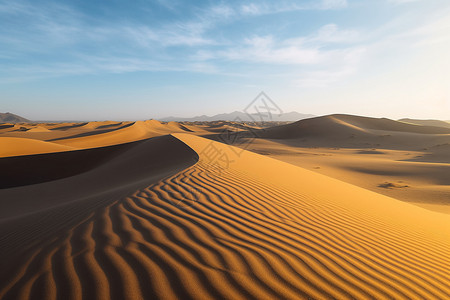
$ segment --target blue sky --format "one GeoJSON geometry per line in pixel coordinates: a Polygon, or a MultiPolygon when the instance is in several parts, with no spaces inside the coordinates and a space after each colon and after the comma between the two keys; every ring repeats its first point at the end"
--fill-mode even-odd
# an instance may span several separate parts
{"type": "Polygon", "coordinates": [[[316,114],[346,113],[382,117],[398,118],[405,117],[450,119],[450,0],[335,0],[263,1],[185,1],[178,0],[100,1],[44,1],[0,0],[0,112],[10,111],[35,120],[71,120],[141,119],[212,114],[242,110],[261,91],[265,91],[282,110],[316,114]]]}

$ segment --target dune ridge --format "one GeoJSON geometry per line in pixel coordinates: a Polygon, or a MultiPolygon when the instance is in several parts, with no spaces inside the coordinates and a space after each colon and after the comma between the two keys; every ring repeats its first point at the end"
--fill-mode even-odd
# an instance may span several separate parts
{"type": "MultiPolygon", "coordinates": [[[[87,148],[109,146],[121,143],[137,141],[163,135],[167,135],[174,132],[185,132],[190,130],[175,122],[171,122],[170,124],[164,124],[156,120],[147,120],[145,121],[137,121],[133,123],[123,125],[117,128],[111,129],[105,132],[95,133],[84,136],[66,137],[62,139],[54,140],[53,142],[63,145],[82,148],[87,148]]],[[[94,126],[89,123],[83,126],[94,126]]],[[[98,128],[97,124],[94,125],[98,128]]]]}
{"type": "MultiPolygon", "coordinates": [[[[4,268],[0,278],[0,299],[78,299],[85,298],[108,299],[326,299],[442,299],[450,297],[448,282],[450,263],[450,216],[432,212],[272,159],[188,134],[178,133],[173,135],[199,154],[197,163],[153,183],[131,190],[124,196],[110,195],[104,205],[85,213],[69,226],[41,240],[38,247],[30,247],[4,268]],[[218,168],[204,150],[211,145],[234,160],[227,168],[218,168]]],[[[66,180],[113,171],[105,166],[66,180]]]]}
{"type": "Polygon", "coordinates": [[[273,127],[262,130],[256,132],[259,137],[277,139],[289,139],[307,137],[322,138],[326,137],[336,139],[347,138],[353,136],[366,137],[377,136],[381,131],[423,134],[450,134],[450,128],[415,124],[396,121],[384,118],[375,118],[339,114],[335,115],[330,115],[301,120],[290,124],[273,127]]]}

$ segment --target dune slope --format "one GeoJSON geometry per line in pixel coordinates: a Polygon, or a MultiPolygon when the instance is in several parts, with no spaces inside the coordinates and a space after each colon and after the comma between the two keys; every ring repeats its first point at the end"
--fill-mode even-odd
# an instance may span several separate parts
{"type": "Polygon", "coordinates": [[[76,148],[69,146],[56,144],[54,143],[25,138],[9,137],[0,137],[0,158],[3,157],[26,155],[45,153],[59,152],[64,151],[75,150],[76,148]]]}
{"type": "Polygon", "coordinates": [[[255,131],[259,137],[277,139],[286,139],[310,137],[319,138],[328,138],[339,139],[357,136],[362,137],[370,137],[379,133],[372,130],[381,131],[398,132],[422,134],[450,134],[450,128],[446,128],[433,126],[429,126],[406,123],[383,118],[374,118],[349,115],[341,115],[337,114],[301,120],[290,124],[278,126],[259,131],[255,131]]]}
{"type": "MultiPolygon", "coordinates": [[[[83,199],[83,195],[74,195],[65,211],[65,219],[75,219],[58,230],[53,229],[59,225],[54,203],[35,204],[23,212],[23,201],[2,214],[0,250],[11,257],[0,266],[0,298],[9,299],[153,299],[377,299],[445,299],[450,297],[448,282],[450,263],[450,216],[432,212],[275,160],[188,134],[173,134],[199,154],[199,161],[190,168],[187,162],[193,154],[169,137],[156,138],[165,145],[164,153],[175,149],[184,159],[172,164],[172,173],[157,181],[149,182],[147,175],[165,173],[156,167],[153,172],[142,170],[143,149],[150,151],[152,144],[141,145],[104,166],[70,178],[63,179],[58,184],[66,195],[73,191],[75,182],[86,185],[95,178],[103,178],[99,184],[91,184],[90,193],[109,190],[104,201],[83,199]],[[32,229],[16,225],[37,215],[42,220],[42,211],[53,217],[37,223],[32,229]],[[36,235],[40,236],[38,245],[25,246],[36,235]],[[121,184],[126,187],[119,192],[111,187],[121,184]]],[[[0,199],[20,199],[41,185],[0,191],[0,199]]]]}

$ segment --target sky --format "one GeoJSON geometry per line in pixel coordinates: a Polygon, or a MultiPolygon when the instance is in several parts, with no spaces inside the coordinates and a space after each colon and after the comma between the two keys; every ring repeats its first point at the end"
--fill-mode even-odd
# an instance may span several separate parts
{"type": "Polygon", "coordinates": [[[131,120],[183,116],[209,115],[243,110],[262,90],[285,112],[294,111],[318,115],[344,113],[397,119],[403,117],[450,120],[450,0],[377,0],[209,1],[153,0],[120,1],[74,0],[46,1],[0,0],[0,112],[11,112],[33,120],[131,120]]]}

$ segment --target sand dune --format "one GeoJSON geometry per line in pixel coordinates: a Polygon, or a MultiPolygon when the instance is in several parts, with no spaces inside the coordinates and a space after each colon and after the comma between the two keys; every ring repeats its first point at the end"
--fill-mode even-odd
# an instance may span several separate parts
{"type": "Polygon", "coordinates": [[[171,122],[168,124],[164,124],[156,120],[148,120],[146,121],[138,121],[120,126],[113,129],[108,129],[104,132],[94,132],[82,133],[75,136],[69,136],[62,139],[53,140],[53,142],[64,145],[75,147],[84,148],[101,147],[113,145],[120,143],[129,142],[146,139],[157,136],[166,135],[175,132],[185,132],[190,130],[175,122],[171,122]]]}
{"type": "Polygon", "coordinates": [[[410,124],[382,118],[381,119],[348,115],[331,115],[329,116],[319,117],[303,120],[293,123],[270,128],[256,132],[259,137],[279,139],[310,137],[319,138],[329,137],[342,139],[356,136],[363,137],[378,135],[380,131],[399,132],[425,134],[450,134],[450,128],[410,124]]]}
{"type": "Polygon", "coordinates": [[[114,145],[119,143],[136,141],[137,140],[141,140],[155,136],[160,135],[150,132],[149,127],[144,121],[138,121],[129,125],[123,126],[120,128],[105,133],[89,135],[85,136],[77,137],[70,137],[63,139],[54,141],[55,143],[82,148],[99,147],[114,145]]]}
{"type": "MultiPolygon", "coordinates": [[[[450,216],[428,211],[286,163],[185,133],[177,133],[172,136],[156,137],[132,144],[112,155],[107,161],[81,174],[43,183],[0,190],[0,198],[5,209],[0,212],[0,255],[10,258],[0,263],[0,299],[109,299],[209,299],[213,298],[236,299],[445,299],[450,297],[448,279],[450,264],[450,216]],[[218,150],[222,162],[230,160],[230,165],[217,165],[209,149],[218,150]]],[[[146,125],[138,122],[138,128],[146,125]]]]}
{"type": "Polygon", "coordinates": [[[7,137],[0,137],[0,157],[27,155],[45,153],[58,152],[63,151],[74,150],[75,148],[69,146],[61,145],[56,144],[32,139],[21,138],[7,137]]]}
{"type": "Polygon", "coordinates": [[[450,152],[447,148],[450,143],[450,134],[446,133],[448,128],[409,124],[392,120],[343,115],[333,115],[310,119],[286,125],[255,131],[257,139],[253,141],[251,133],[241,142],[244,148],[351,183],[370,190],[440,212],[450,213],[450,180],[449,173],[450,152]],[[407,188],[382,188],[385,183],[395,186],[407,186],[407,188]]]}
{"type": "Polygon", "coordinates": [[[249,150],[335,178],[342,180],[375,192],[437,211],[450,213],[450,153],[445,145],[437,147],[431,147],[427,150],[416,151],[408,149],[404,150],[392,150],[381,145],[377,149],[371,148],[343,148],[329,147],[329,144],[321,144],[326,146],[314,146],[313,141],[302,143],[297,142],[290,144],[284,140],[270,140],[259,139],[243,145],[249,150]],[[387,182],[401,186],[407,185],[407,188],[397,189],[386,189],[379,186],[387,182]]]}
{"type": "Polygon", "coordinates": [[[36,126],[36,127],[29,129],[28,132],[50,132],[50,130],[42,126],[36,126]]]}
{"type": "Polygon", "coordinates": [[[12,140],[4,140],[11,151],[0,155],[7,156],[25,154],[35,154],[67,150],[86,149],[109,146],[179,132],[189,133],[210,138],[227,143],[241,143],[241,139],[235,139],[234,135],[251,137],[247,140],[242,139],[242,145],[258,153],[266,155],[337,178],[376,192],[425,207],[433,205],[432,209],[450,213],[450,188],[448,184],[448,171],[450,134],[435,133],[435,127],[407,124],[391,120],[342,115],[331,115],[261,130],[255,127],[259,124],[242,124],[234,122],[192,123],[161,122],[154,120],[134,122],[115,122],[111,121],[80,123],[56,123],[22,124],[18,125],[6,124],[4,129],[0,129],[0,139],[12,137],[47,142],[44,148],[42,143],[28,143],[25,148],[22,141],[15,148],[12,140]],[[409,186],[405,189],[384,189],[379,187],[386,182],[409,186]],[[415,133],[418,127],[425,131],[431,133],[415,133]],[[71,148],[60,148],[65,145],[71,148]]]}
{"type": "Polygon", "coordinates": [[[412,124],[407,124],[385,118],[375,118],[365,117],[350,115],[331,115],[339,120],[344,121],[359,127],[377,130],[396,131],[407,132],[412,133],[435,134],[449,134],[450,130],[449,129],[433,126],[420,125],[412,124]]]}
{"type": "Polygon", "coordinates": [[[167,125],[175,130],[179,131],[180,130],[188,132],[192,132],[194,131],[190,129],[184,125],[181,124],[177,122],[171,121],[167,123],[167,125]]]}
{"type": "Polygon", "coordinates": [[[425,120],[409,119],[408,118],[404,119],[398,120],[407,123],[409,123],[419,125],[432,126],[439,127],[450,128],[450,123],[446,121],[434,120],[425,120]]]}
{"type": "Polygon", "coordinates": [[[92,121],[87,123],[86,123],[82,126],[80,126],[80,128],[93,129],[103,128],[108,127],[113,127],[118,126],[122,124],[122,122],[108,121],[92,121]]]}

